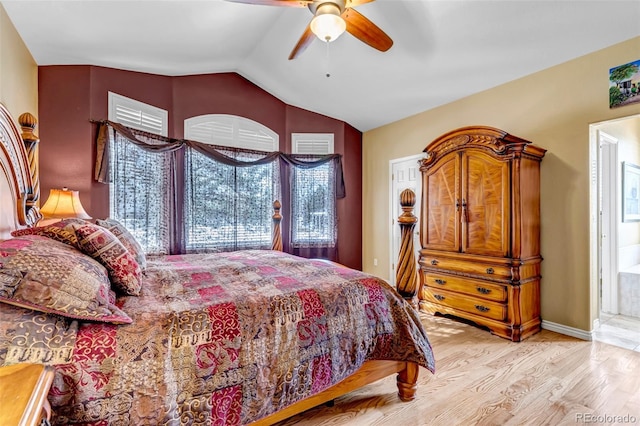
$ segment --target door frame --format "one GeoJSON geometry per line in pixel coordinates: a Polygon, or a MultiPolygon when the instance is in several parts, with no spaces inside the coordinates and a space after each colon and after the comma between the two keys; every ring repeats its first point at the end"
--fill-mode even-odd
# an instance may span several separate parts
{"type": "MultiPolygon", "coordinates": [[[[393,175],[393,168],[395,164],[413,160],[417,162],[425,158],[425,153],[408,156],[389,160],[389,215],[391,219],[391,224],[389,228],[389,278],[389,282],[394,288],[396,284],[395,280],[397,259],[397,254],[394,253],[394,227],[398,226],[397,219],[400,211],[399,200],[395,200],[395,181],[393,175]]],[[[419,233],[420,219],[420,205],[422,186],[422,177],[420,176],[416,179],[417,184],[416,203],[414,207],[414,215],[419,218],[416,227],[415,232],[419,233]]],[[[414,249],[419,247],[414,247],[414,249]]]]}
{"type": "MultiPolygon", "coordinates": [[[[637,114],[589,124],[589,165],[590,169],[589,180],[589,277],[590,284],[589,299],[589,311],[592,322],[592,330],[598,329],[600,325],[600,319],[602,312],[602,302],[601,291],[610,289],[602,289],[600,276],[601,266],[601,224],[599,207],[601,190],[600,185],[600,159],[601,155],[600,144],[600,134],[610,125],[619,121],[623,121],[640,116],[637,114]]],[[[616,184],[615,195],[615,204],[612,208],[611,217],[615,218],[616,230],[612,238],[608,241],[608,245],[614,247],[612,252],[616,259],[609,262],[615,262],[615,270],[619,270],[619,250],[617,246],[619,237],[617,229],[621,215],[620,204],[621,200],[620,187],[620,170],[618,148],[616,144],[616,154],[611,156],[616,158],[616,163],[612,169],[611,173],[615,173],[615,178],[611,180],[616,184]]],[[[609,287],[615,286],[616,297],[611,296],[607,303],[614,299],[614,303],[618,303],[617,292],[617,273],[615,279],[610,280],[609,287]]],[[[615,160],[609,158],[610,164],[615,160]]]]}

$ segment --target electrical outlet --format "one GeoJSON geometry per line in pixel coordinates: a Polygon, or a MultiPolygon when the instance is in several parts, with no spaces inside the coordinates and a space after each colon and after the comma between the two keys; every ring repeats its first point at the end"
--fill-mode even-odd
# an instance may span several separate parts
{"type": "Polygon", "coordinates": [[[373,263],[374,266],[378,266],[378,259],[376,258],[374,258],[373,263]]]}

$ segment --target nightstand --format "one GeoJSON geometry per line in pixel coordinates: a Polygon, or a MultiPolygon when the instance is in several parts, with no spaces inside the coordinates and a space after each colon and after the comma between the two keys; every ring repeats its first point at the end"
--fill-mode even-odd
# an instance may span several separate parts
{"type": "Polygon", "coordinates": [[[48,423],[51,411],[47,396],[54,377],[54,371],[53,367],[36,364],[17,364],[0,368],[0,425],[7,426],[34,426],[48,423]]]}

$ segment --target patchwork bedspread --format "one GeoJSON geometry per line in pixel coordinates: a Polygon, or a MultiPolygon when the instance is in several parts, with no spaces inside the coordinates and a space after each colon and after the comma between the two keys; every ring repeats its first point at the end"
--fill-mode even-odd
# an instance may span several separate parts
{"type": "Polygon", "coordinates": [[[370,275],[323,261],[312,261],[273,251],[240,251],[227,253],[166,256],[148,263],[140,295],[120,297],[116,304],[133,319],[133,324],[119,325],[74,321],[5,305],[0,306],[0,363],[38,361],[56,365],[56,374],[49,398],[53,408],[53,424],[135,425],[163,424],[172,425],[190,424],[238,425],[250,423],[331,386],[356,371],[366,360],[379,359],[413,361],[433,372],[434,360],[430,344],[416,313],[388,284],[370,275]]]}

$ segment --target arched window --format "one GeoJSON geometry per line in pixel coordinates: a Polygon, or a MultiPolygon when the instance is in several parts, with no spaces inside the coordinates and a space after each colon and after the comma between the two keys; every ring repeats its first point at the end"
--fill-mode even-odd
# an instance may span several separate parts
{"type": "MultiPolygon", "coordinates": [[[[185,157],[184,243],[186,252],[218,250],[233,250],[247,248],[269,248],[271,239],[271,217],[274,200],[280,198],[280,170],[278,161],[244,167],[238,167],[214,161],[193,149],[186,149],[185,157]]],[[[218,146],[218,151],[237,160],[252,162],[265,157],[262,152],[268,153],[279,150],[279,137],[277,133],[265,126],[248,118],[224,114],[210,114],[187,118],[184,123],[184,138],[218,146]]]]}
{"type": "Polygon", "coordinates": [[[184,123],[184,138],[191,140],[222,146],[269,152],[279,151],[279,135],[268,127],[245,117],[223,114],[209,114],[187,118],[184,123]]]}

